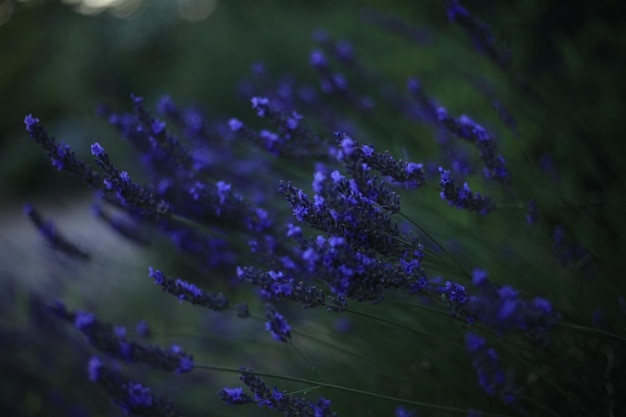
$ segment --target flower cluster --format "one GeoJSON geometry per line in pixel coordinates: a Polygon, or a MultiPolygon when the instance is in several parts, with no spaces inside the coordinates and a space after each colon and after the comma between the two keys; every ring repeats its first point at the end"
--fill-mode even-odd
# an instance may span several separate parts
{"type": "Polygon", "coordinates": [[[176,406],[170,402],[154,396],[150,388],[144,386],[140,383],[131,381],[109,366],[105,365],[103,361],[97,357],[92,357],[89,362],[88,367],[88,375],[90,381],[97,383],[103,387],[112,399],[126,414],[149,417],[149,416],[166,417],[176,417],[181,415],[176,406]]]}
{"type": "MultiPolygon", "coordinates": [[[[211,348],[206,350],[204,329],[189,335],[194,310],[179,309],[168,318],[167,333],[151,332],[143,321],[137,333],[164,338],[190,337],[208,361],[235,361],[277,369],[273,372],[198,363],[177,344],[165,348],[128,340],[126,328],[99,321],[93,313],[69,310],[60,301],[49,307],[53,314],[77,328],[94,348],[123,364],[116,368],[95,357],[89,363],[89,379],[101,385],[125,414],[176,416],[177,408],[155,396],[150,388],[121,375],[120,367],[137,362],[182,375],[195,384],[203,371],[240,373],[244,387],[223,388],[218,394],[226,406],[256,405],[289,416],[333,417],[339,414],[416,416],[422,408],[466,415],[559,415],[562,403],[581,410],[580,415],[620,415],[616,394],[626,387],[622,377],[624,330],[592,309],[591,301],[577,305],[584,294],[572,298],[570,272],[603,256],[601,251],[620,246],[611,241],[587,250],[586,234],[567,233],[579,219],[591,223],[599,213],[573,220],[542,200],[561,191],[539,181],[510,181],[513,172],[521,178],[531,170],[521,164],[535,165],[534,149],[522,159],[506,151],[508,165],[499,150],[499,131],[475,107],[476,121],[460,111],[456,117],[427,94],[416,77],[409,78],[405,88],[370,69],[358,56],[356,45],[318,29],[313,37],[317,45],[308,57],[319,85],[313,86],[288,75],[273,81],[261,62],[253,66],[254,79],[239,86],[246,107],[241,114],[209,117],[196,107],[180,107],[167,95],[158,100],[154,116],[140,96],[131,95],[132,112],[120,114],[103,105],[99,111],[132,147],[139,162],[128,171],[113,163],[115,151],[96,142],[90,146],[94,167],[78,159],[70,147],[48,136],[38,119],[29,114],[24,120],[28,134],[47,152],[53,166],[83,180],[95,193],[94,215],[125,238],[160,252],[163,269],[183,268],[193,282],[170,276],[151,266],[147,276],[175,301],[205,307],[202,326],[211,325],[211,348]],[[564,357],[595,365],[580,384],[570,382],[571,370],[564,357]],[[478,383],[470,394],[449,399],[449,390],[429,387],[465,385],[470,376],[478,383]],[[267,384],[260,376],[308,386],[300,391],[285,391],[267,384]],[[445,207],[441,200],[456,208],[480,215],[467,217],[445,207]],[[351,395],[387,401],[385,405],[351,399],[351,395]],[[247,320],[227,321],[226,309],[247,320]],[[576,317],[594,317],[589,328],[576,317]],[[600,407],[588,398],[604,395],[600,407]],[[315,400],[310,397],[314,390],[324,391],[315,400]],[[401,148],[389,142],[401,137],[401,148]],[[488,189],[491,198],[474,190],[488,189]],[[240,297],[246,301],[236,305],[230,301],[240,297]],[[398,124],[399,134],[387,131],[398,124]]],[[[456,0],[444,0],[449,19],[469,34],[477,48],[510,76],[510,57],[496,47],[491,31],[456,0]]],[[[88,259],[90,255],[67,240],[29,204],[24,211],[51,245],[71,256],[88,259]]],[[[423,45],[430,37],[397,19],[366,10],[365,20],[423,45]]],[[[487,92],[499,116],[516,137],[517,122],[496,96],[487,92]]]]}
{"type": "Polygon", "coordinates": [[[255,375],[251,369],[242,368],[242,372],[241,381],[254,393],[254,399],[244,393],[242,388],[226,388],[220,391],[220,397],[227,403],[233,405],[256,402],[258,406],[267,408],[276,412],[280,412],[287,416],[324,417],[334,417],[337,415],[330,408],[331,402],[321,396],[315,404],[305,399],[296,397],[276,388],[270,389],[261,378],[255,375]]]}
{"type": "Polygon", "coordinates": [[[488,347],[484,338],[476,334],[470,332],[466,334],[465,341],[466,347],[468,352],[472,358],[472,363],[477,373],[479,383],[485,392],[491,396],[497,396],[505,403],[510,404],[520,399],[521,392],[513,384],[513,377],[505,372],[501,365],[499,356],[495,349],[488,347]]]}
{"type": "Polygon", "coordinates": [[[227,298],[222,294],[212,294],[204,291],[193,284],[176,277],[177,279],[166,277],[160,270],[149,267],[149,277],[154,279],[155,284],[161,286],[163,290],[178,297],[180,302],[185,301],[195,305],[199,305],[215,311],[222,311],[229,308],[229,303],[227,298]]]}
{"type": "Polygon", "coordinates": [[[126,338],[126,328],[119,326],[115,326],[99,321],[92,313],[81,311],[69,312],[62,303],[58,302],[50,307],[52,312],[58,317],[71,323],[86,336],[92,346],[101,351],[126,362],[142,362],[163,370],[184,373],[191,371],[194,366],[193,357],[184,352],[178,345],[173,345],[168,351],[156,346],[147,346],[134,342],[129,342],[126,338]]]}

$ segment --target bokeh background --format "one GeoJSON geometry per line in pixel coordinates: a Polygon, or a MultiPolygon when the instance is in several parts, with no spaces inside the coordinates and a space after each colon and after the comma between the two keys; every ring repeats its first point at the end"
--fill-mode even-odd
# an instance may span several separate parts
{"type": "MultiPolygon", "coordinates": [[[[0,0],[0,339],[0,414],[9,416],[98,415],[121,414],[98,387],[85,383],[84,368],[91,350],[75,330],[48,317],[42,304],[58,296],[78,307],[106,313],[106,320],[132,326],[141,318],[151,319],[168,297],[143,286],[147,267],[157,256],[161,262],[177,263],[157,250],[139,249],[126,243],[91,218],[88,191],[74,179],[56,173],[43,153],[28,137],[23,126],[24,115],[34,113],[54,136],[69,143],[79,156],[87,157],[92,141],[105,143],[121,166],[133,164],[129,148],[94,110],[103,103],[121,111],[131,111],[130,93],[145,96],[148,107],[153,107],[160,96],[168,93],[178,104],[201,107],[210,117],[254,118],[242,91],[242,80],[250,79],[252,64],[263,61],[271,77],[291,76],[315,84],[315,74],[308,64],[309,51],[316,46],[310,34],[324,27],[333,38],[351,40],[361,61],[402,89],[408,76],[418,76],[430,93],[457,113],[472,109],[497,123],[489,104],[496,95],[518,115],[541,121],[524,129],[532,156],[550,155],[585,195],[613,196],[604,221],[607,229],[613,228],[616,242],[623,236],[624,225],[613,225],[623,207],[622,181],[626,143],[623,139],[623,116],[626,93],[626,6],[621,1],[467,1],[462,4],[490,25],[500,45],[512,50],[514,71],[533,83],[536,100],[545,104],[546,113],[522,106],[529,101],[490,63],[476,54],[461,30],[448,22],[443,1],[221,0],[82,0],[0,0]],[[50,250],[21,213],[23,202],[34,202],[68,234],[99,255],[90,264],[77,264],[50,250]],[[391,13],[417,29],[415,42],[400,38],[365,22],[367,13],[391,13]],[[564,132],[549,130],[566,125],[574,141],[564,147],[564,132]],[[593,175],[580,167],[579,163],[593,168],[593,175]]],[[[236,355],[250,355],[256,347],[243,343],[239,352],[228,352],[227,341],[239,337],[225,329],[215,333],[217,319],[184,309],[155,324],[162,341],[174,342],[182,337],[201,338],[200,345],[222,355],[221,361],[237,366],[236,355]]],[[[206,381],[205,375],[194,382],[208,386],[205,399],[186,389],[196,376],[179,385],[163,381],[169,396],[179,399],[187,396],[194,405],[190,415],[217,415],[229,411],[216,400],[215,385],[236,383],[236,379],[206,381]]],[[[396,121],[391,114],[370,121],[368,141],[382,140],[392,152],[416,149],[405,138],[389,135],[396,121]]]]}

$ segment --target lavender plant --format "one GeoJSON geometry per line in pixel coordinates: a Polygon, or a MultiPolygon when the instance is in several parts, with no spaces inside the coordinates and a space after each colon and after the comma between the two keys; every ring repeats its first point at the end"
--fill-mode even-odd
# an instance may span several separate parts
{"type": "MultiPolygon", "coordinates": [[[[49,313],[75,326],[97,354],[85,366],[85,379],[97,383],[125,414],[145,416],[211,415],[370,416],[616,416],[625,414],[626,371],[623,284],[614,256],[620,245],[609,248],[598,238],[606,231],[581,202],[583,194],[574,200],[529,151],[535,141],[523,135],[541,122],[525,120],[522,105],[507,109],[502,98],[495,107],[503,122],[496,126],[491,115],[482,123],[472,109],[454,116],[412,76],[404,91],[359,60],[358,47],[317,30],[308,62],[317,75],[316,87],[295,77],[274,81],[259,64],[247,84],[250,112],[214,120],[165,96],[151,110],[138,95],[131,95],[132,113],[118,113],[104,106],[99,111],[136,151],[138,164],[125,168],[111,157],[103,140],[90,145],[93,161],[82,160],[45,130],[45,122],[30,114],[24,119],[27,133],[48,153],[54,167],[83,181],[96,198],[94,214],[123,236],[140,245],[157,243],[185,259],[187,276],[174,279],[176,265],[146,265],[145,275],[131,278],[155,284],[140,297],[159,291],[175,296],[163,310],[186,309],[184,328],[194,327],[193,335],[181,332],[172,347],[162,347],[169,334],[150,331],[154,344],[128,340],[127,330],[60,301],[49,300],[49,313]],[[229,350],[224,355],[206,347],[202,322],[209,316],[211,337],[229,350]],[[392,133],[403,151],[379,127],[393,116],[400,128],[392,133]],[[413,143],[412,127],[426,128],[431,133],[413,143]]],[[[502,73],[494,85],[536,104],[537,93],[529,80],[520,82],[510,54],[499,48],[488,26],[455,0],[445,2],[449,19],[468,34],[477,50],[502,73]]],[[[99,254],[85,254],[28,205],[26,212],[54,247],[85,261],[99,254]]],[[[367,13],[367,20],[401,36],[415,37],[399,21],[367,13]]],[[[152,316],[157,323],[170,313],[152,316]]]]}

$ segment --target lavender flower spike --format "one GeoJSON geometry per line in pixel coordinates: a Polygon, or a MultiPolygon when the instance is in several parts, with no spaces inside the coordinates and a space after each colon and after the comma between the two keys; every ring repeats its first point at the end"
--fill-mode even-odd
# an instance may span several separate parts
{"type": "Polygon", "coordinates": [[[177,296],[181,302],[184,300],[192,304],[205,307],[215,311],[222,311],[229,308],[229,300],[221,293],[215,294],[209,293],[202,290],[193,284],[178,278],[168,278],[159,270],[149,267],[149,277],[153,278],[155,283],[163,288],[163,290],[177,296]]]}
{"type": "Polygon", "coordinates": [[[493,36],[488,26],[483,22],[475,17],[465,8],[461,6],[459,0],[444,0],[448,9],[448,17],[450,21],[459,25],[467,34],[471,39],[477,51],[486,56],[499,66],[503,70],[508,70],[511,62],[511,57],[509,52],[500,50],[496,47],[493,36]]]}
{"type": "Polygon", "coordinates": [[[167,371],[175,371],[180,374],[191,371],[194,366],[193,357],[182,350],[179,346],[174,345],[168,351],[156,346],[146,346],[135,342],[131,342],[126,339],[126,328],[119,326],[115,326],[99,321],[93,313],[78,310],[73,312],[67,310],[63,303],[57,302],[50,307],[51,312],[61,319],[71,323],[85,335],[92,346],[101,351],[126,362],[142,362],[167,371]]]}
{"type": "Polygon", "coordinates": [[[155,197],[152,193],[131,180],[129,174],[125,171],[119,172],[110,161],[108,155],[102,146],[98,142],[91,145],[91,152],[99,166],[105,173],[105,179],[103,180],[106,190],[114,193],[118,201],[122,206],[137,210],[141,213],[145,214],[158,216],[167,215],[171,212],[171,208],[170,204],[164,201],[157,201],[155,197]]]}
{"type": "Polygon", "coordinates": [[[440,184],[442,188],[440,195],[442,199],[446,200],[452,206],[485,215],[495,209],[495,203],[488,197],[472,191],[465,182],[462,188],[455,186],[454,178],[449,170],[445,170],[441,167],[438,168],[441,176],[440,184]]]}
{"type": "Polygon", "coordinates": [[[51,221],[46,221],[35,208],[28,204],[24,205],[24,212],[38,229],[41,234],[53,247],[70,256],[81,259],[88,260],[90,259],[90,254],[68,240],[59,232],[51,221]]]}
{"type": "Polygon", "coordinates": [[[111,367],[105,365],[103,361],[97,357],[92,357],[88,364],[88,370],[89,380],[102,386],[105,390],[112,398],[114,403],[121,407],[125,414],[150,417],[178,417],[180,414],[176,406],[167,400],[163,400],[153,395],[151,389],[137,382],[132,382],[111,367]]]}
{"type": "Polygon", "coordinates": [[[284,316],[277,312],[275,308],[269,304],[266,305],[268,312],[265,317],[269,320],[265,324],[265,329],[271,332],[272,336],[275,340],[283,342],[287,342],[291,337],[290,330],[291,332],[291,327],[288,323],[284,316]]]}
{"type": "Polygon", "coordinates": [[[86,163],[76,158],[75,154],[68,145],[63,143],[58,144],[54,138],[49,136],[38,119],[29,114],[25,117],[24,122],[28,133],[47,153],[51,161],[53,166],[60,170],[67,171],[86,182],[89,187],[93,188],[97,188],[101,186],[100,176],[97,172],[92,170],[86,163]]]}

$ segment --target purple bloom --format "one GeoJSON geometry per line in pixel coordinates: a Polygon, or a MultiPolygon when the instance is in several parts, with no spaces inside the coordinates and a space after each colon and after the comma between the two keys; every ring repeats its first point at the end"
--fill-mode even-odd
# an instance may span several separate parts
{"type": "Polygon", "coordinates": [[[250,389],[254,395],[254,401],[249,397],[236,388],[227,388],[221,391],[220,395],[223,400],[229,404],[235,405],[255,401],[260,407],[264,407],[285,415],[316,417],[336,417],[336,415],[330,408],[330,401],[320,397],[316,403],[313,403],[304,398],[299,398],[282,391],[275,387],[271,389],[267,386],[263,380],[256,376],[248,369],[242,368],[241,381],[250,389]]]}
{"type": "Polygon", "coordinates": [[[485,270],[479,269],[474,269],[472,273],[472,281],[475,286],[479,286],[487,282],[488,274],[489,273],[485,270]]]}
{"type": "Polygon", "coordinates": [[[27,132],[31,133],[34,132],[35,128],[39,123],[39,119],[32,116],[32,114],[28,114],[25,118],[24,120],[27,132]]]}
{"type": "Polygon", "coordinates": [[[82,311],[76,311],[74,320],[74,324],[77,329],[83,330],[95,323],[95,315],[91,313],[82,311]]]}
{"type": "Polygon", "coordinates": [[[327,66],[327,61],[322,51],[317,49],[316,49],[311,52],[310,56],[309,61],[311,65],[312,66],[316,68],[323,68],[327,66]]]}
{"type": "Polygon", "coordinates": [[[266,108],[269,107],[269,100],[265,97],[253,97],[251,98],[252,108],[256,110],[257,110],[257,115],[260,117],[264,117],[266,114],[266,108]]]}
{"type": "Polygon", "coordinates": [[[398,406],[395,411],[395,417],[416,417],[416,413],[415,410],[408,410],[402,406],[398,406]]]}
{"type": "Polygon", "coordinates": [[[474,193],[465,182],[462,188],[455,185],[455,181],[450,171],[439,167],[439,171],[441,176],[440,184],[442,188],[440,195],[442,199],[448,201],[449,205],[483,215],[486,215],[495,209],[495,203],[490,198],[479,193],[474,193]]]}
{"type": "Polygon", "coordinates": [[[149,337],[151,332],[149,325],[145,320],[141,320],[136,326],[136,332],[138,336],[143,337],[149,337]]]}
{"type": "Polygon", "coordinates": [[[471,39],[476,49],[493,61],[502,69],[506,71],[510,65],[510,54],[497,48],[491,32],[489,28],[486,24],[475,17],[465,8],[460,5],[459,0],[446,0],[448,11],[448,17],[450,21],[460,26],[467,34],[471,39]]]}
{"type": "Polygon", "coordinates": [[[367,167],[378,171],[382,174],[390,177],[395,181],[403,184],[408,188],[417,188],[424,184],[424,177],[422,164],[418,164],[411,162],[407,163],[401,160],[397,160],[387,153],[377,153],[372,145],[360,145],[350,137],[344,133],[336,132],[337,143],[343,151],[338,155],[339,159],[343,161],[345,165],[354,170],[357,166],[353,165],[358,162],[365,163],[367,167]]]}
{"type": "Polygon", "coordinates": [[[231,184],[229,184],[223,181],[220,181],[216,184],[217,188],[217,193],[220,200],[220,204],[223,204],[231,188],[231,184]]]}
{"type": "Polygon", "coordinates": [[[100,374],[100,369],[103,365],[102,361],[98,358],[97,357],[93,357],[89,360],[88,367],[88,374],[89,380],[93,382],[97,382],[99,378],[100,374]]]}
{"type": "Polygon", "coordinates": [[[58,144],[54,138],[49,136],[41,124],[38,119],[29,114],[24,119],[26,129],[29,134],[47,153],[54,167],[60,170],[66,171],[86,182],[89,187],[96,188],[100,187],[101,182],[99,174],[93,170],[84,162],[76,158],[74,153],[69,146],[63,143],[58,144]]]}
{"type": "Polygon", "coordinates": [[[291,326],[287,322],[284,316],[277,312],[273,306],[267,304],[266,307],[269,310],[265,317],[269,320],[265,324],[266,330],[270,331],[274,339],[281,342],[287,342],[291,337],[290,330],[291,332],[291,326]]]}
{"type": "Polygon", "coordinates": [[[465,340],[466,347],[472,359],[472,364],[476,371],[479,383],[485,392],[491,396],[498,396],[504,403],[509,404],[516,401],[520,396],[520,389],[515,387],[512,377],[507,375],[501,365],[499,356],[494,349],[488,347],[484,338],[471,332],[467,332],[465,340]]]}
{"type": "Polygon", "coordinates": [[[53,314],[59,318],[72,323],[86,336],[92,346],[101,351],[127,362],[142,362],[167,371],[188,372],[193,368],[193,357],[187,354],[179,348],[173,351],[166,351],[156,346],[147,346],[134,342],[126,341],[126,332],[123,328],[99,321],[92,313],[80,311],[71,312],[67,310],[63,304],[56,303],[49,307],[53,314]]]}
{"type": "Polygon", "coordinates": [[[89,372],[90,380],[97,383],[103,387],[117,405],[127,414],[156,417],[178,417],[180,414],[176,407],[170,402],[157,397],[153,395],[151,389],[138,382],[131,381],[117,371],[105,365],[101,360],[96,357],[92,357],[89,362],[89,372]]]}
{"type": "Polygon", "coordinates": [[[149,407],[153,404],[153,399],[150,388],[145,387],[139,383],[128,383],[128,401],[129,405],[133,408],[140,407],[149,407]]]}
{"type": "Polygon", "coordinates": [[[221,293],[215,294],[203,291],[193,284],[178,278],[171,278],[167,277],[160,271],[150,267],[149,270],[149,277],[154,279],[155,284],[161,286],[163,290],[178,297],[181,302],[184,300],[192,304],[201,306],[216,311],[222,311],[229,308],[229,300],[221,293]]]}
{"type": "Polygon", "coordinates": [[[100,144],[96,142],[97,143],[92,144],[91,147],[91,154],[97,157],[101,157],[105,154],[105,150],[104,149],[100,144]]]}
{"type": "Polygon", "coordinates": [[[336,42],[335,46],[335,50],[338,58],[343,61],[349,63],[354,60],[354,50],[352,45],[349,41],[341,40],[336,42]]]}
{"type": "Polygon", "coordinates": [[[255,401],[245,393],[244,393],[242,388],[238,387],[236,388],[226,388],[222,389],[219,393],[221,399],[230,405],[237,405],[251,403],[255,401]]]}
{"type": "Polygon", "coordinates": [[[163,200],[159,201],[151,191],[131,181],[130,177],[126,171],[119,172],[110,161],[108,155],[102,146],[95,142],[91,147],[91,151],[100,167],[105,173],[105,177],[103,181],[107,189],[114,193],[118,201],[122,206],[127,207],[132,210],[138,210],[141,214],[159,216],[168,215],[171,211],[171,205],[163,200]]]}
{"type": "Polygon", "coordinates": [[[479,291],[478,295],[470,298],[464,309],[469,318],[476,319],[501,332],[516,330],[522,330],[534,341],[545,344],[547,340],[547,332],[558,322],[559,316],[553,310],[550,302],[542,297],[536,297],[531,301],[525,300],[519,297],[519,292],[510,286],[496,286],[488,280],[486,271],[476,269],[473,274],[473,283],[479,291]]]}
{"type": "Polygon", "coordinates": [[[234,132],[238,131],[245,125],[241,121],[235,118],[231,118],[228,122],[229,128],[234,132]]]}

